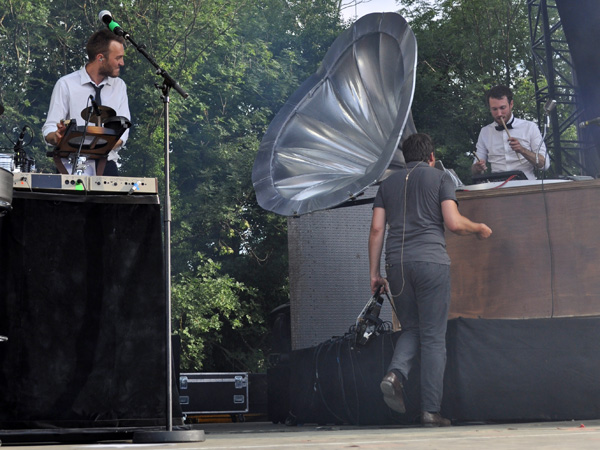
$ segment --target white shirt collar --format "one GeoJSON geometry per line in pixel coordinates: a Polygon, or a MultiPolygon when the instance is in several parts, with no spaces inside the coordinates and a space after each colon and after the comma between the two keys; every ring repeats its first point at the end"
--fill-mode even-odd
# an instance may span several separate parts
{"type": "MultiPolygon", "coordinates": [[[[80,75],[80,81],[81,85],[86,85],[84,84],[91,83],[95,85],[95,84],[91,79],[84,65],[79,71],[80,75]]],[[[108,85],[112,85],[114,77],[105,77],[105,78],[98,86],[104,85],[104,84],[108,85]]]]}

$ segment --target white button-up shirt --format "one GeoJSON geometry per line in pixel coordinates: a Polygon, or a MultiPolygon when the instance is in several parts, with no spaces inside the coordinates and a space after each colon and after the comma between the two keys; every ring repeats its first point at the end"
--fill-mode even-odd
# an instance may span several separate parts
{"type": "MultiPolygon", "coordinates": [[[[476,155],[482,160],[488,161],[491,165],[491,171],[496,172],[513,171],[520,170],[526,175],[528,179],[536,179],[533,165],[522,155],[517,153],[510,147],[506,130],[498,131],[496,128],[497,124],[494,122],[482,128],[476,146],[476,155]]],[[[512,124],[513,129],[509,129],[510,136],[519,140],[523,147],[545,158],[545,163],[544,170],[548,169],[550,165],[550,159],[547,154],[547,150],[542,138],[542,136],[536,124],[526,120],[515,118],[512,124]]]]}
{"type": "MultiPolygon", "coordinates": [[[[90,83],[94,84],[83,66],[77,71],[62,77],[57,81],[52,94],[47,118],[42,128],[43,137],[57,130],[57,124],[62,120],[75,119],[77,126],[83,126],[85,121],[81,116],[81,112],[90,105],[88,100],[90,95],[95,96],[95,89],[90,83]]],[[[107,106],[115,110],[115,115],[130,118],[126,85],[124,81],[117,77],[108,77],[99,85],[104,85],[101,91],[102,105],[107,106]]],[[[95,175],[95,165],[93,161],[87,161],[85,175],[95,175]]],[[[118,153],[120,147],[109,151],[107,159],[117,161],[119,157],[118,153]]],[[[120,139],[125,143],[130,133],[127,129],[120,139]]],[[[66,159],[62,159],[66,169],[71,173],[71,166],[66,159]]]]}

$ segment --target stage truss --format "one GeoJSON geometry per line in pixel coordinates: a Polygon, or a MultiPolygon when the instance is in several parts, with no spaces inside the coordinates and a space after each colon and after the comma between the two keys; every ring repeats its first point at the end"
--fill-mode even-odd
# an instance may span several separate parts
{"type": "Polygon", "coordinates": [[[533,69],[533,78],[535,87],[538,121],[542,125],[546,120],[544,106],[549,99],[556,100],[558,107],[550,114],[550,122],[546,142],[553,164],[551,171],[554,175],[581,175],[588,174],[584,154],[594,150],[594,146],[582,138],[577,125],[583,114],[583,108],[578,100],[576,73],[571,58],[570,52],[556,4],[556,0],[528,0],[528,8],[532,53],[534,62],[533,69]]]}

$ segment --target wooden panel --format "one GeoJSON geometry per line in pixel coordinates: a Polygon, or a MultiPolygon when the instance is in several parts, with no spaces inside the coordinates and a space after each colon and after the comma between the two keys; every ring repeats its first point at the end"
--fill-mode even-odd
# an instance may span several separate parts
{"type": "Polygon", "coordinates": [[[450,317],[485,318],[533,318],[590,315],[600,314],[600,272],[597,267],[600,256],[600,233],[597,225],[600,208],[600,181],[587,181],[459,193],[459,210],[473,220],[486,223],[493,229],[493,236],[483,242],[472,236],[464,237],[446,233],[448,251],[452,260],[452,300],[450,317]]]}
{"type": "Polygon", "coordinates": [[[549,193],[549,213],[551,218],[550,241],[553,249],[555,270],[553,275],[554,295],[554,316],[600,315],[600,231],[599,227],[600,205],[600,190],[589,188],[575,192],[569,191],[560,191],[549,193]]]}

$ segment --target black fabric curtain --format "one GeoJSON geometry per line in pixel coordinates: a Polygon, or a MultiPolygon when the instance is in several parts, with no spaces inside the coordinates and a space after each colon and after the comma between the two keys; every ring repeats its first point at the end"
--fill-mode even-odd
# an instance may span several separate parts
{"type": "Polygon", "coordinates": [[[0,335],[8,336],[8,341],[0,344],[0,428],[62,426],[76,427],[125,426],[164,424],[165,402],[165,324],[166,318],[160,209],[157,196],[147,196],[148,200],[122,196],[82,197],[66,195],[30,194],[13,199],[13,210],[0,220],[0,335]]]}
{"type": "MultiPolygon", "coordinates": [[[[445,375],[442,414],[457,423],[482,422],[554,421],[596,419],[600,416],[600,383],[600,318],[575,318],[517,320],[457,319],[449,320],[447,335],[447,363],[445,375]]],[[[420,410],[419,366],[414,367],[405,386],[406,414],[399,414],[389,410],[383,401],[379,385],[390,361],[398,334],[385,333],[375,337],[363,348],[353,348],[351,339],[336,338],[315,347],[293,351],[290,359],[289,392],[290,414],[286,421],[323,424],[344,423],[359,425],[411,424],[418,421],[420,410]]],[[[286,391],[277,397],[285,398],[286,391]]]]}
{"type": "Polygon", "coordinates": [[[450,321],[447,335],[448,361],[445,378],[444,400],[441,408],[448,416],[462,422],[475,421],[520,421],[597,419],[600,415],[600,406],[597,400],[600,396],[600,318],[573,317],[568,318],[512,320],[460,319],[450,321]]]}

